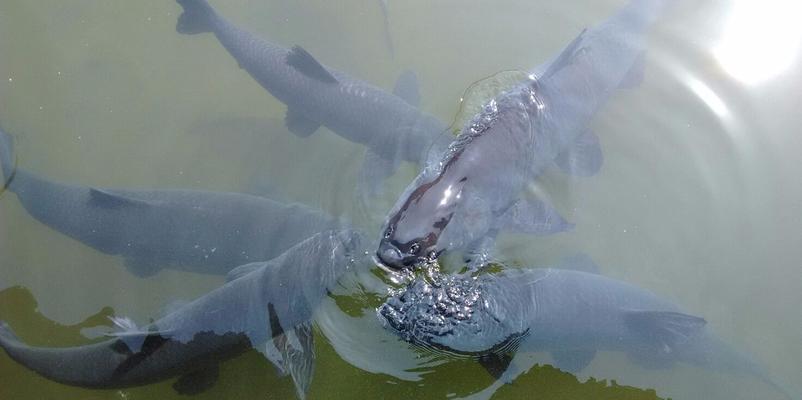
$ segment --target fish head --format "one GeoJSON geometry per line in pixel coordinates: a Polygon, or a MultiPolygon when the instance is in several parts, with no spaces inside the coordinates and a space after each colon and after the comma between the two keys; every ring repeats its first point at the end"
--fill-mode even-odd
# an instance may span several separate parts
{"type": "Polygon", "coordinates": [[[499,353],[514,350],[528,332],[501,310],[494,306],[495,302],[488,296],[485,285],[488,280],[457,275],[449,276],[437,274],[434,278],[430,274],[425,278],[418,277],[401,291],[394,293],[377,310],[377,314],[383,326],[406,341],[418,346],[442,353],[459,356],[478,357],[492,353],[499,353]]]}
{"type": "Polygon", "coordinates": [[[462,192],[466,178],[450,181],[438,176],[435,180],[415,186],[400,202],[385,224],[382,237],[376,255],[379,261],[387,267],[395,270],[408,269],[423,263],[434,261],[451,244],[440,239],[442,234],[450,222],[463,196],[462,192]]]}

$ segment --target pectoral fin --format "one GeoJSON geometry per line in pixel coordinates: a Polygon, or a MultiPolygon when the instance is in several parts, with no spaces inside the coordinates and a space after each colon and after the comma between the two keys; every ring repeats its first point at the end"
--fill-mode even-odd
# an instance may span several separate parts
{"type": "Polygon", "coordinates": [[[125,344],[131,353],[140,353],[143,349],[146,340],[157,336],[163,340],[172,336],[172,331],[166,330],[141,330],[130,318],[126,317],[108,316],[109,320],[115,325],[117,331],[106,333],[105,336],[117,338],[125,344]]]}
{"type": "Polygon", "coordinates": [[[90,205],[103,208],[116,209],[126,207],[147,207],[152,205],[152,204],[144,200],[129,197],[123,194],[119,194],[106,190],[94,188],[90,188],[89,191],[90,198],[89,199],[90,205]]]}
{"type": "Polygon", "coordinates": [[[702,318],[681,313],[666,311],[629,311],[625,314],[624,319],[628,327],[644,337],[653,341],[659,352],[664,353],[672,353],[676,347],[685,343],[690,339],[699,334],[706,324],[706,321],[702,318]]]}
{"type": "Polygon", "coordinates": [[[287,64],[294,68],[294,69],[310,78],[315,79],[323,83],[334,84],[338,83],[337,79],[321,64],[309,53],[301,47],[296,45],[288,52],[286,60],[287,64]]]}
{"type": "Polygon", "coordinates": [[[570,175],[582,177],[588,177],[596,174],[600,170],[603,163],[603,155],[598,136],[590,131],[586,131],[578,137],[573,146],[558,155],[554,163],[564,172],[570,175]]]}
{"type": "Polygon", "coordinates": [[[293,380],[299,398],[304,399],[311,383],[314,372],[314,363],[315,359],[313,334],[310,321],[298,326],[286,334],[286,342],[282,352],[285,368],[289,373],[293,380]]]}
{"type": "Polygon", "coordinates": [[[281,374],[289,373],[293,380],[299,398],[304,399],[312,379],[314,371],[314,363],[315,359],[313,334],[311,322],[307,321],[297,325],[289,330],[284,330],[272,303],[268,303],[268,316],[272,338],[266,345],[263,353],[277,368],[281,374]]]}
{"type": "Polygon", "coordinates": [[[404,100],[410,105],[414,107],[418,107],[420,103],[419,85],[416,74],[410,70],[405,70],[397,79],[393,92],[397,96],[404,100]]]}
{"type": "Polygon", "coordinates": [[[595,350],[565,350],[563,351],[556,351],[551,353],[555,366],[564,372],[577,373],[583,369],[592,361],[595,356],[596,352],[595,350]]]}
{"type": "Polygon", "coordinates": [[[566,221],[557,211],[554,207],[543,200],[536,198],[521,198],[500,217],[498,227],[507,232],[532,234],[539,235],[547,235],[571,230],[575,225],[566,221]]]}
{"type": "Polygon", "coordinates": [[[513,354],[507,353],[502,354],[490,353],[482,356],[478,359],[479,363],[488,371],[488,373],[496,379],[500,379],[509,366],[513,358],[513,354]]]}
{"type": "Polygon", "coordinates": [[[305,118],[307,117],[294,108],[288,108],[285,118],[285,124],[290,131],[300,137],[307,137],[313,134],[320,126],[318,122],[305,118]]]}
{"type": "Polygon", "coordinates": [[[219,377],[219,364],[212,364],[194,370],[181,376],[172,386],[174,390],[180,394],[185,395],[195,395],[204,391],[212,387],[217,381],[219,377]]]}

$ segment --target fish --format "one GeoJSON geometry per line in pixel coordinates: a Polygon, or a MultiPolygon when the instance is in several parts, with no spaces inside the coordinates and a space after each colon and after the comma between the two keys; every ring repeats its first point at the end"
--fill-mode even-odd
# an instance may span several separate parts
{"type": "Polygon", "coordinates": [[[475,276],[444,275],[435,270],[428,279],[418,278],[391,296],[376,310],[380,323],[403,340],[438,354],[475,359],[497,378],[497,382],[477,397],[489,397],[498,386],[512,382],[515,377],[526,371],[512,367],[514,358],[521,352],[549,352],[557,368],[572,373],[580,372],[592,361],[598,351],[624,352],[634,363],[649,369],[662,369],[683,363],[722,372],[750,375],[784,393],[789,393],[769,378],[763,367],[716,336],[704,318],[685,313],[679,306],[637,286],[592,272],[562,268],[510,268],[498,273],[475,276]]]}
{"type": "Polygon", "coordinates": [[[128,271],[139,277],[150,277],[165,268],[215,275],[226,275],[232,268],[246,263],[270,260],[316,233],[345,226],[345,222],[303,204],[280,202],[265,197],[236,193],[173,189],[141,190],[100,188],[55,182],[36,175],[14,165],[13,138],[0,129],[0,163],[7,189],[14,193],[27,212],[35,219],[53,229],[103,253],[121,256],[128,271]]]}
{"type": "Polygon", "coordinates": [[[321,232],[294,246],[273,260],[243,265],[230,275],[226,284],[191,302],[147,326],[139,328],[129,318],[117,317],[111,319],[122,330],[108,334],[109,338],[100,342],[79,346],[58,348],[29,346],[16,336],[8,323],[0,322],[0,346],[15,361],[48,379],[69,385],[90,388],[124,388],[148,384],[179,376],[173,387],[181,394],[196,394],[213,385],[218,373],[218,364],[254,348],[263,354],[283,374],[289,374],[293,380],[299,398],[304,398],[311,382],[314,370],[314,340],[311,327],[312,318],[321,301],[334,286],[343,274],[354,269],[362,234],[352,230],[321,232]]]}
{"type": "Polygon", "coordinates": [[[466,260],[474,270],[487,262],[489,251],[500,231],[540,235],[566,231],[573,228],[547,200],[527,193],[528,184],[548,168],[555,165],[575,176],[591,176],[601,168],[603,160],[599,139],[588,127],[591,119],[618,89],[634,86],[642,76],[646,32],[661,13],[665,5],[663,0],[634,0],[601,24],[584,30],[552,60],[528,73],[521,74],[524,78],[486,103],[461,129],[457,137],[442,145],[434,145],[421,172],[400,196],[383,223],[383,238],[376,252],[377,260],[393,270],[408,268],[434,259],[447,250],[467,250],[466,260]]]}
{"type": "Polygon", "coordinates": [[[346,140],[368,147],[363,170],[365,191],[378,192],[382,179],[391,175],[402,161],[419,163],[434,138],[446,129],[447,125],[435,117],[418,109],[419,98],[416,75],[410,71],[402,73],[392,93],[323,65],[303,48],[297,45],[286,48],[261,39],[222,18],[206,0],[176,0],[183,9],[176,26],[177,32],[190,35],[211,32],[244,70],[273,96],[287,106],[285,122],[289,130],[300,137],[309,137],[323,125],[346,140]]]}

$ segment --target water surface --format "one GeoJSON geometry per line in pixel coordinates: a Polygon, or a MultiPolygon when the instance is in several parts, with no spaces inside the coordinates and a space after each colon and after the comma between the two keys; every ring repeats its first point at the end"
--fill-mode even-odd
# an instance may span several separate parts
{"type": "MultiPolygon", "coordinates": [[[[645,79],[640,87],[618,93],[596,117],[592,127],[601,139],[606,165],[592,178],[571,178],[551,170],[537,183],[576,226],[572,233],[536,238],[505,235],[499,244],[499,255],[524,265],[547,265],[578,251],[591,255],[606,275],[647,288],[682,305],[691,314],[703,316],[720,336],[764,364],[772,377],[800,394],[802,386],[796,379],[802,369],[802,277],[799,265],[802,258],[802,187],[799,183],[802,141],[798,108],[802,86],[798,30],[781,27],[794,6],[775,1],[754,9],[748,1],[681,2],[660,20],[650,37],[645,79]],[[751,32],[750,40],[732,50],[745,31],[751,32]]],[[[294,136],[283,125],[285,108],[244,73],[211,35],[181,36],[174,31],[179,5],[166,1],[49,1],[0,3],[0,124],[18,137],[18,165],[52,179],[98,186],[145,188],[187,188],[267,194],[315,206],[375,233],[381,222],[353,201],[355,181],[364,150],[324,129],[305,139],[294,136]]],[[[413,69],[419,77],[423,109],[447,121],[455,116],[462,91],[475,81],[502,70],[529,69],[550,58],[586,26],[602,21],[625,1],[389,1],[388,10],[395,54],[388,51],[379,1],[281,1],[214,1],[221,15],[265,38],[285,46],[300,44],[326,64],[389,90],[402,70],[413,69]]],[[[103,255],[38,223],[27,214],[12,193],[0,194],[0,290],[0,318],[8,320],[24,340],[49,347],[86,343],[78,331],[112,312],[145,322],[160,315],[170,302],[192,299],[220,285],[224,278],[165,270],[146,280],[129,275],[119,258],[103,255]]],[[[359,278],[375,283],[376,278],[354,277],[322,307],[317,338],[318,360],[309,398],[390,398],[463,396],[486,387],[494,380],[474,361],[444,361],[418,365],[418,352],[381,329],[372,311],[382,297],[354,289],[359,278]],[[326,341],[333,325],[350,334],[326,341]]],[[[537,393],[546,398],[629,398],[722,399],[783,398],[771,389],[750,378],[680,366],[667,370],[644,370],[618,354],[602,353],[577,378],[547,366],[537,367],[497,393],[498,398],[517,398],[537,393]],[[613,387],[589,379],[615,379],[613,387]]],[[[168,382],[124,390],[83,390],[46,381],[0,354],[0,375],[14,383],[0,385],[1,398],[178,398],[168,382]]],[[[244,397],[293,398],[294,387],[254,351],[224,364],[219,383],[198,398],[244,397]]],[[[409,164],[387,183],[386,209],[416,172],[409,164]]],[[[532,354],[542,364],[549,363],[548,355],[532,354]]]]}

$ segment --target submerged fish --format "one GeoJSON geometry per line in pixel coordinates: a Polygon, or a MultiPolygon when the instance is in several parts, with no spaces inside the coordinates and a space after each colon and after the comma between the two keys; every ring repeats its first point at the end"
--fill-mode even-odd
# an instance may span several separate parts
{"type": "Polygon", "coordinates": [[[598,138],[588,130],[589,121],[618,88],[627,86],[639,77],[644,53],[644,35],[663,7],[664,0],[634,0],[605,22],[582,32],[552,61],[530,73],[522,82],[491,100],[462,129],[457,138],[440,153],[434,152],[426,167],[401,196],[384,223],[384,236],[377,253],[380,262],[391,268],[400,269],[435,258],[446,249],[467,249],[475,256],[471,262],[481,266],[496,235],[502,231],[538,234],[557,232],[571,228],[551,206],[541,199],[521,196],[525,186],[553,163],[576,175],[591,175],[600,168],[602,159],[598,138]]]}
{"type": "MultiPolygon", "coordinates": [[[[260,39],[224,19],[204,0],[177,0],[184,10],[179,18],[176,29],[182,34],[214,33],[218,40],[247,72],[264,88],[287,106],[285,122],[290,131],[302,137],[309,136],[323,125],[347,140],[367,146],[370,171],[363,171],[367,176],[379,178],[389,175],[400,161],[418,162],[433,139],[447,127],[444,123],[416,108],[419,99],[414,75],[406,73],[401,77],[393,94],[323,65],[299,45],[288,49],[260,39]]],[[[378,182],[366,182],[373,187],[378,182]]]]}
{"type": "Polygon", "coordinates": [[[106,189],[64,184],[47,180],[13,166],[12,138],[0,129],[0,164],[8,189],[16,194],[23,207],[40,222],[101,252],[124,257],[126,266],[132,274],[143,277],[155,274],[163,268],[173,268],[203,273],[224,275],[237,265],[272,259],[315,233],[341,226],[339,221],[302,204],[286,204],[261,197],[236,193],[210,192],[191,190],[150,190],[106,189]]]}
{"type": "Polygon", "coordinates": [[[360,235],[353,231],[330,231],[320,233],[295,246],[273,260],[241,266],[230,277],[229,282],[140,330],[126,318],[115,318],[114,323],[126,330],[110,334],[115,338],[88,345],[64,348],[30,347],[15,336],[7,324],[0,322],[0,345],[11,358],[46,378],[66,384],[91,388],[120,388],[141,385],[181,376],[174,386],[180,393],[193,394],[209,387],[217,376],[218,363],[253,348],[259,350],[283,373],[289,373],[294,381],[299,397],[303,398],[311,382],[314,366],[314,347],[310,321],[321,300],[343,274],[352,267],[353,257],[360,245],[360,235]]]}
{"type": "Polygon", "coordinates": [[[592,361],[597,351],[613,351],[626,353],[634,363],[651,368],[667,368],[677,363],[686,363],[719,371],[750,374],[784,393],[766,374],[762,367],[715,336],[702,318],[686,314],[675,305],[644,289],[594,273],[562,269],[510,269],[497,274],[486,274],[475,277],[433,275],[427,279],[418,278],[404,290],[390,298],[377,311],[382,324],[408,342],[454,356],[475,358],[500,380],[483,394],[488,396],[500,385],[511,382],[522,370],[508,368],[517,351],[550,352],[556,367],[576,374],[592,361]]]}

